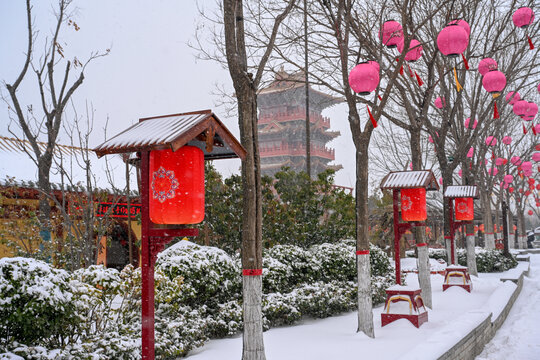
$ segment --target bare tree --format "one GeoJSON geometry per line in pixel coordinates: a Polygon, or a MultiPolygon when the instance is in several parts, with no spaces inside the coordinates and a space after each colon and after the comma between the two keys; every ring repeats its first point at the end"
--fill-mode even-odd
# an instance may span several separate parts
{"type": "Polygon", "coordinates": [[[46,195],[51,193],[50,170],[53,163],[53,156],[54,150],[64,116],[64,110],[75,91],[80,87],[84,80],[84,71],[89,62],[108,53],[92,53],[84,64],[76,58],[69,60],[64,57],[64,50],[60,43],[60,34],[63,26],[67,24],[78,31],[78,26],[68,13],[72,0],[59,0],[56,12],[56,22],[52,38],[45,41],[45,50],[38,62],[34,62],[34,43],[37,37],[37,33],[32,20],[32,8],[30,0],[26,0],[26,7],[28,43],[24,65],[21,71],[13,83],[4,83],[9,95],[9,99],[4,99],[8,104],[11,118],[20,128],[24,138],[31,144],[31,151],[26,151],[38,167],[38,186],[42,193],[39,205],[39,217],[42,236],[45,240],[49,238],[51,229],[50,218],[51,208],[46,195]],[[35,107],[30,104],[24,106],[19,96],[18,91],[22,82],[31,77],[29,71],[30,67],[34,74],[40,97],[40,105],[35,107]],[[62,76],[58,79],[55,73],[62,64],[66,64],[62,76]],[[39,142],[42,137],[46,138],[47,145],[44,149],[39,146],[39,142]],[[73,69],[79,69],[78,74],[73,74],[73,69]],[[74,76],[74,80],[69,79],[74,76]]]}

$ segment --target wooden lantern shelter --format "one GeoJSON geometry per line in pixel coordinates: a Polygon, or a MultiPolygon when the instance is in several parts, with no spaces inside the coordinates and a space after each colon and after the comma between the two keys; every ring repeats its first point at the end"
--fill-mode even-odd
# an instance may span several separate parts
{"type": "MultiPolygon", "coordinates": [[[[421,289],[417,287],[407,286],[402,286],[401,281],[400,246],[399,242],[402,235],[414,226],[425,226],[425,223],[421,221],[400,222],[400,210],[399,212],[400,199],[402,190],[407,190],[420,189],[423,196],[428,191],[438,190],[439,186],[433,173],[431,170],[422,170],[418,171],[411,171],[391,172],[384,177],[380,186],[381,190],[392,190],[393,194],[394,238],[394,251],[396,278],[396,285],[393,286],[386,290],[387,296],[383,313],[381,313],[381,324],[384,326],[396,320],[404,318],[408,320],[417,327],[428,321],[428,314],[423,302],[421,295],[421,289]]],[[[416,246],[428,246],[425,243],[416,246]]],[[[411,198],[407,201],[411,202],[411,198]]]]}
{"type": "MultiPolygon", "coordinates": [[[[464,225],[471,224],[473,220],[458,220],[454,218],[454,202],[458,199],[478,199],[479,196],[477,186],[473,185],[463,185],[459,186],[448,186],[445,188],[444,197],[448,202],[448,219],[450,230],[450,257],[451,265],[447,266],[445,273],[445,279],[443,285],[443,291],[452,286],[458,286],[463,288],[470,292],[472,288],[472,284],[467,267],[456,265],[455,248],[455,233],[458,228],[464,225]],[[462,282],[457,283],[450,281],[455,278],[462,280],[462,282]]],[[[474,217],[474,208],[469,210],[471,210],[474,217]]]]}
{"type": "Polygon", "coordinates": [[[245,159],[246,151],[238,141],[211,110],[142,118],[135,124],[93,149],[99,157],[109,154],[137,152],[140,162],[141,224],[142,228],[141,245],[142,285],[142,359],[154,359],[154,267],[157,255],[173,237],[198,236],[198,229],[187,228],[183,225],[156,225],[149,219],[150,181],[149,164],[151,151],[169,149],[174,152],[186,145],[196,147],[202,150],[205,160],[236,158],[245,159]]]}

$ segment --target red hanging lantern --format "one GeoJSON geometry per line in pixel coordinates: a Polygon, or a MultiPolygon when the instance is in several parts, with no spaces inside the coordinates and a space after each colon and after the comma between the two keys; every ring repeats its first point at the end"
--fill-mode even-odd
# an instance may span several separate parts
{"type": "Polygon", "coordinates": [[[459,221],[469,221],[474,220],[474,205],[473,198],[454,198],[455,206],[455,219],[459,221]]]}
{"type": "Polygon", "coordinates": [[[426,188],[412,188],[410,189],[401,189],[401,213],[403,221],[423,221],[427,219],[426,200],[426,188]]]}
{"type": "Polygon", "coordinates": [[[495,162],[496,164],[496,166],[501,166],[505,164],[506,163],[506,159],[502,158],[497,158],[495,162]]]}
{"type": "Polygon", "coordinates": [[[529,106],[529,102],[528,102],[524,100],[518,100],[513,106],[513,112],[518,116],[525,116],[528,112],[529,106]]]}
{"type": "Polygon", "coordinates": [[[507,174],[506,176],[505,174],[503,181],[508,184],[512,182],[513,182],[514,178],[513,175],[509,174],[507,174]]]}
{"type": "Polygon", "coordinates": [[[486,145],[491,146],[496,146],[497,144],[497,138],[494,136],[488,136],[486,139],[486,145]]]}
{"type": "Polygon", "coordinates": [[[471,147],[467,153],[466,157],[468,158],[472,158],[474,155],[474,147],[471,147]]]}
{"type": "Polygon", "coordinates": [[[478,70],[482,76],[483,76],[490,71],[493,71],[498,69],[498,65],[496,61],[494,59],[490,58],[484,58],[484,59],[480,61],[478,66],[478,70]]]}
{"type": "Polygon", "coordinates": [[[527,7],[522,7],[517,9],[514,13],[512,17],[512,20],[515,26],[521,28],[526,27],[532,24],[535,18],[533,10],[527,7]]]}
{"type": "Polygon", "coordinates": [[[540,184],[537,184],[536,186],[536,190],[540,190],[540,184]]]}
{"type": "Polygon", "coordinates": [[[461,19],[456,19],[458,20],[453,20],[448,23],[448,25],[457,25],[461,27],[466,31],[468,37],[469,35],[470,37],[470,26],[466,21],[461,19]]]}
{"type": "Polygon", "coordinates": [[[506,137],[503,137],[502,142],[506,145],[510,145],[512,142],[512,137],[508,136],[504,136],[506,137]]]}
{"type": "Polygon", "coordinates": [[[439,33],[437,37],[437,45],[439,50],[442,54],[446,56],[453,57],[457,56],[463,53],[466,49],[468,45],[469,41],[469,36],[466,30],[462,26],[458,26],[456,22],[442,29],[439,33]]]}
{"type": "Polygon", "coordinates": [[[538,151],[540,151],[540,144],[536,144],[535,146],[535,150],[538,151]]]}
{"type": "Polygon", "coordinates": [[[482,80],[482,84],[485,90],[492,94],[494,98],[498,97],[506,85],[506,79],[505,75],[501,72],[497,70],[488,71],[484,76],[482,80]]]}
{"type": "Polygon", "coordinates": [[[499,170],[495,167],[491,168],[489,168],[488,173],[489,175],[496,176],[498,174],[499,170]]]}
{"type": "Polygon", "coordinates": [[[538,111],[538,106],[537,104],[533,102],[529,102],[527,111],[524,117],[524,120],[529,121],[533,120],[536,115],[537,115],[538,111]]]}
{"type": "Polygon", "coordinates": [[[470,129],[475,129],[478,123],[478,121],[476,119],[472,122],[470,118],[467,118],[465,121],[465,128],[470,129]]]}
{"type": "Polygon", "coordinates": [[[517,92],[509,92],[506,96],[505,98],[507,102],[511,105],[513,105],[518,101],[520,100],[520,94],[517,92]]]}
{"type": "Polygon", "coordinates": [[[191,146],[185,146],[174,152],[169,149],[151,151],[149,168],[151,192],[149,207],[149,214],[152,222],[158,224],[193,224],[202,222],[204,218],[204,154],[199,148],[191,146]]]}
{"type": "Polygon", "coordinates": [[[513,193],[514,189],[513,187],[509,187],[508,189],[509,193],[513,193]]]}
{"type": "Polygon", "coordinates": [[[387,46],[389,48],[395,48],[398,44],[403,38],[403,33],[402,26],[396,21],[391,20],[385,22],[382,27],[381,31],[379,32],[379,36],[382,41],[383,45],[387,46]]]}
{"type": "Polygon", "coordinates": [[[379,75],[378,64],[374,60],[369,62],[364,62],[357,65],[352,69],[349,75],[349,84],[352,90],[360,95],[367,95],[376,89],[379,83],[379,75]],[[373,65],[377,64],[377,66],[373,65]]]}
{"type": "MultiPolygon", "coordinates": [[[[407,52],[405,56],[405,60],[408,61],[413,62],[418,60],[422,55],[422,51],[423,49],[419,41],[413,38],[410,42],[409,49],[407,52]]],[[[400,42],[397,44],[397,48],[400,53],[402,53],[404,49],[404,38],[402,38],[400,42]]]]}
{"type": "Polygon", "coordinates": [[[521,164],[521,160],[519,156],[513,156],[510,161],[513,165],[518,166],[521,164]]]}
{"type": "Polygon", "coordinates": [[[532,160],[535,162],[540,162],[540,153],[538,152],[536,152],[532,154],[532,160]]]}
{"type": "Polygon", "coordinates": [[[533,211],[531,210],[529,210],[528,213],[529,216],[532,216],[533,215],[533,211]]]}
{"type": "Polygon", "coordinates": [[[443,97],[438,97],[435,101],[434,103],[437,108],[440,109],[447,106],[446,105],[445,98],[443,97]]]}

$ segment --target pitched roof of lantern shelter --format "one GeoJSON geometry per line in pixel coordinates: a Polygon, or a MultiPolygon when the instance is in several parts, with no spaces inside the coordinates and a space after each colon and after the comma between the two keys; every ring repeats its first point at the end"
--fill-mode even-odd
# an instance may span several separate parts
{"type": "Polygon", "coordinates": [[[420,170],[418,171],[405,171],[391,172],[385,176],[381,182],[380,188],[384,190],[389,189],[414,188],[424,188],[427,190],[439,190],[439,186],[435,177],[431,170],[420,170]]]}
{"type": "Polygon", "coordinates": [[[454,185],[445,187],[444,198],[457,198],[468,197],[477,198],[479,197],[478,190],[477,186],[473,185],[461,185],[457,186],[454,185]]]}

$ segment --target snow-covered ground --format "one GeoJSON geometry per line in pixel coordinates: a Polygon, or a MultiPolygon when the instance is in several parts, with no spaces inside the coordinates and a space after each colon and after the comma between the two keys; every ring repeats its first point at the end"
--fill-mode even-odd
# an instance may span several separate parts
{"type": "MultiPolygon", "coordinates": [[[[459,340],[460,332],[468,332],[491,313],[499,313],[516,286],[511,282],[501,283],[499,279],[504,273],[496,274],[480,274],[479,278],[473,277],[473,292],[469,293],[462,289],[454,287],[442,292],[443,277],[439,275],[432,275],[433,299],[434,309],[429,310],[429,321],[417,329],[409,321],[402,319],[381,328],[381,313],[383,309],[382,305],[374,309],[375,339],[371,339],[361,333],[356,332],[357,323],[356,312],[320,320],[306,320],[301,325],[271,329],[263,334],[267,360],[308,359],[312,360],[333,358],[342,360],[364,358],[381,360],[388,359],[398,359],[406,352],[409,357],[427,359],[436,358],[459,340]],[[425,353],[426,348],[421,347],[429,342],[429,354],[425,353]]],[[[536,297],[533,304],[525,304],[524,301],[532,301],[532,294],[539,294],[540,279],[535,280],[526,279],[524,291],[514,307],[518,312],[517,316],[528,316],[528,312],[536,312],[536,317],[529,317],[525,323],[517,319],[508,323],[517,323],[518,328],[502,329],[498,332],[507,334],[501,341],[532,349],[525,353],[530,354],[539,349],[537,340],[527,345],[522,340],[539,339],[540,332],[538,324],[540,319],[539,313],[540,299],[536,297]],[[528,334],[524,333],[525,329],[533,332],[528,334]],[[510,340],[513,333],[515,340],[510,340]]],[[[242,336],[210,341],[203,347],[192,352],[187,358],[191,360],[234,359],[241,358],[242,344],[242,336]]],[[[407,285],[418,285],[416,274],[408,274],[407,285]]],[[[531,260],[536,268],[540,268],[540,255],[532,255],[531,260]]],[[[512,357],[501,355],[500,359],[531,359],[527,355],[512,357]]],[[[496,359],[489,352],[483,359],[496,359]]],[[[532,358],[539,359],[540,355],[532,358]]]]}
{"type": "Polygon", "coordinates": [[[540,359],[540,255],[531,255],[530,276],[524,278],[523,288],[505,322],[497,332],[491,342],[487,344],[483,352],[475,359],[480,360],[527,360],[540,359]]]}

